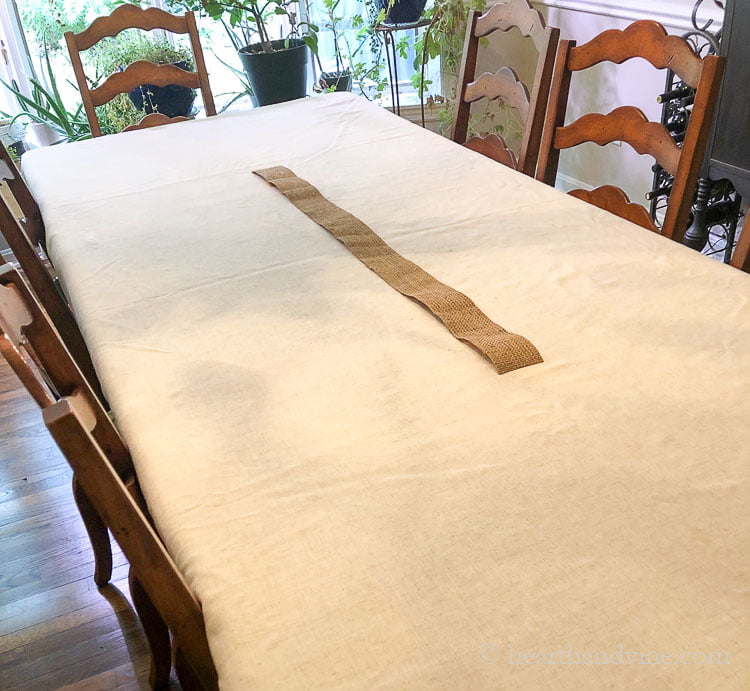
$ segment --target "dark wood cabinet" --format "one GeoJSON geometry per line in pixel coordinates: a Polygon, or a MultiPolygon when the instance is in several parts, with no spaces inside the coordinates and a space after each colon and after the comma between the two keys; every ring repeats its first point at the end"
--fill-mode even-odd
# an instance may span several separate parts
{"type": "Polygon", "coordinates": [[[726,69],[713,130],[709,142],[702,177],[718,180],[724,178],[731,180],[740,195],[750,201],[750,2],[746,0],[727,0],[720,54],[727,57],[726,69]]]}
{"type": "Polygon", "coordinates": [[[694,222],[685,234],[684,243],[697,250],[714,252],[709,239],[711,227],[721,228],[725,243],[722,251],[725,262],[729,262],[735,237],[742,198],[750,199],[750,0],[726,0],[724,21],[720,44],[720,54],[727,58],[725,74],[718,102],[712,131],[709,139],[693,208],[694,222]]]}

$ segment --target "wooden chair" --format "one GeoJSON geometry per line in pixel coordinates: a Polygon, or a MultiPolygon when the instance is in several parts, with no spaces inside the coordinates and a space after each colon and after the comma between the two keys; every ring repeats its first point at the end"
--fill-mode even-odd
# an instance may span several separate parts
{"type": "Polygon", "coordinates": [[[717,56],[698,57],[685,40],[668,34],[658,22],[639,20],[624,30],[608,30],[578,48],[573,41],[561,41],[559,45],[538,168],[536,178],[555,185],[560,150],[576,146],[584,142],[593,142],[601,146],[614,141],[626,142],[639,153],[651,155],[674,179],[663,225],[660,231],[644,207],[631,202],[621,189],[607,185],[590,191],[574,190],[571,194],[653,231],[658,232],[679,242],[685,234],[700,167],[704,154],[725,61],[717,56]],[[568,126],[564,126],[571,75],[605,61],[618,64],[635,57],[644,58],[658,69],[672,69],[687,85],[696,89],[695,99],[688,127],[681,148],[674,142],[667,129],[659,123],[649,121],[640,109],[630,106],[621,107],[606,115],[594,113],[585,115],[568,126]]]}
{"type": "MultiPolygon", "coordinates": [[[[145,9],[129,4],[124,4],[113,11],[111,15],[95,19],[89,27],[77,34],[66,32],[65,37],[86,114],[94,137],[102,135],[95,108],[105,104],[121,93],[128,93],[143,83],[159,86],[176,85],[191,88],[200,88],[206,115],[211,116],[216,113],[194,14],[189,12],[181,16],[172,15],[155,7],[145,9]],[[127,29],[149,30],[160,29],[179,34],[188,34],[196,67],[196,72],[190,72],[171,65],[158,65],[145,61],[138,61],[127,66],[125,70],[111,75],[98,88],[90,89],[84,73],[80,52],[89,49],[104,38],[115,36],[127,29]]],[[[127,131],[187,120],[181,116],[170,118],[160,113],[150,113],[138,123],[122,131],[127,131]]]]}
{"type": "Polygon", "coordinates": [[[94,548],[97,586],[105,586],[111,575],[112,560],[107,529],[114,535],[131,565],[129,580],[132,598],[152,649],[151,683],[154,688],[168,683],[171,667],[170,630],[173,636],[177,671],[186,688],[196,680],[205,688],[216,688],[216,674],[208,648],[200,605],[185,582],[154,529],[138,484],[130,455],[120,436],[20,275],[10,264],[0,265],[0,351],[42,410],[46,425],[74,471],[73,479],[74,495],[94,548]]]}
{"type": "Polygon", "coordinates": [[[19,220],[32,245],[45,247],[45,232],[40,210],[33,196],[28,188],[15,163],[4,145],[0,141],[0,177],[6,184],[10,192],[21,211],[21,216],[19,220]]]}
{"type": "MultiPolygon", "coordinates": [[[[96,426],[95,431],[100,444],[112,455],[124,479],[134,476],[127,451],[101,405],[37,301],[33,298],[23,278],[9,263],[0,266],[0,285],[3,296],[0,301],[0,351],[40,407],[45,408],[56,400],[55,396],[80,395],[95,401],[94,407],[101,424],[96,426]],[[22,355],[23,348],[29,351],[33,361],[46,375],[46,386],[40,386],[37,377],[30,376],[31,370],[22,355]]],[[[91,542],[95,560],[94,582],[101,587],[110,581],[112,568],[112,556],[106,528],[74,476],[73,481],[73,493],[91,542]]]]}
{"type": "Polygon", "coordinates": [[[535,172],[542,135],[545,114],[553,71],[554,60],[559,40],[559,28],[546,27],[541,13],[533,8],[527,0],[505,0],[493,5],[483,15],[474,10],[469,14],[461,67],[458,80],[456,104],[451,134],[452,140],[533,177],[535,172]],[[515,71],[506,65],[493,74],[488,72],[474,80],[480,39],[496,31],[507,32],[515,28],[532,41],[539,54],[533,86],[530,95],[527,86],[520,81],[515,71]],[[524,124],[524,132],[518,157],[509,147],[502,137],[494,133],[484,136],[477,135],[467,139],[471,104],[483,98],[502,101],[512,108],[524,124]]]}
{"type": "Polygon", "coordinates": [[[39,208],[14,163],[4,147],[0,143],[0,177],[6,181],[23,216],[19,219],[6,199],[0,199],[0,229],[15,257],[37,297],[99,400],[106,403],[88,350],[72,312],[56,278],[51,264],[44,257],[44,229],[39,208]]]}

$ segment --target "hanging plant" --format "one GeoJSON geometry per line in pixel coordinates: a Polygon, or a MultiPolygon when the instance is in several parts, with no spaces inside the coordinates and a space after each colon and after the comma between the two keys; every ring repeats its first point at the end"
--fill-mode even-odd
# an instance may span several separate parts
{"type": "MultiPolygon", "coordinates": [[[[448,77],[449,81],[456,82],[461,62],[465,35],[469,12],[473,10],[483,10],[485,6],[484,0],[436,0],[424,15],[431,21],[425,32],[418,37],[415,43],[415,54],[414,66],[415,72],[412,76],[412,81],[419,94],[422,105],[422,116],[424,121],[424,96],[432,82],[425,78],[426,63],[430,60],[440,57],[442,73],[448,77]]],[[[455,96],[455,85],[450,93],[444,96],[443,107],[440,112],[441,130],[450,125],[452,118],[452,103],[455,96]]]]}

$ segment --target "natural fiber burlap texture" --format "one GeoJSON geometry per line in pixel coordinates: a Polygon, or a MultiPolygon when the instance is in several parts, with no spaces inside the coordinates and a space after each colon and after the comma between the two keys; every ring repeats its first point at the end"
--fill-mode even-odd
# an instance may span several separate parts
{"type": "Polygon", "coordinates": [[[492,363],[498,375],[543,362],[539,352],[526,338],[507,331],[487,317],[468,296],[441,282],[394,250],[358,218],[328,200],[310,183],[298,177],[286,167],[278,166],[253,171],[279,190],[292,204],[343,243],[355,257],[398,292],[419,302],[440,320],[456,338],[471,345],[492,363]]]}

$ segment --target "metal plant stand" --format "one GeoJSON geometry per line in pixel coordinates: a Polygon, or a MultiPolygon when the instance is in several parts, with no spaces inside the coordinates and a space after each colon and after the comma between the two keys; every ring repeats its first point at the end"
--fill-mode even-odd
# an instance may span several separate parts
{"type": "Polygon", "coordinates": [[[374,31],[379,34],[383,35],[391,96],[391,111],[400,116],[400,97],[399,93],[396,42],[393,34],[400,31],[414,30],[416,38],[416,33],[420,28],[428,26],[431,22],[427,19],[421,19],[417,22],[398,24],[392,24],[382,23],[374,27],[374,31]]]}

